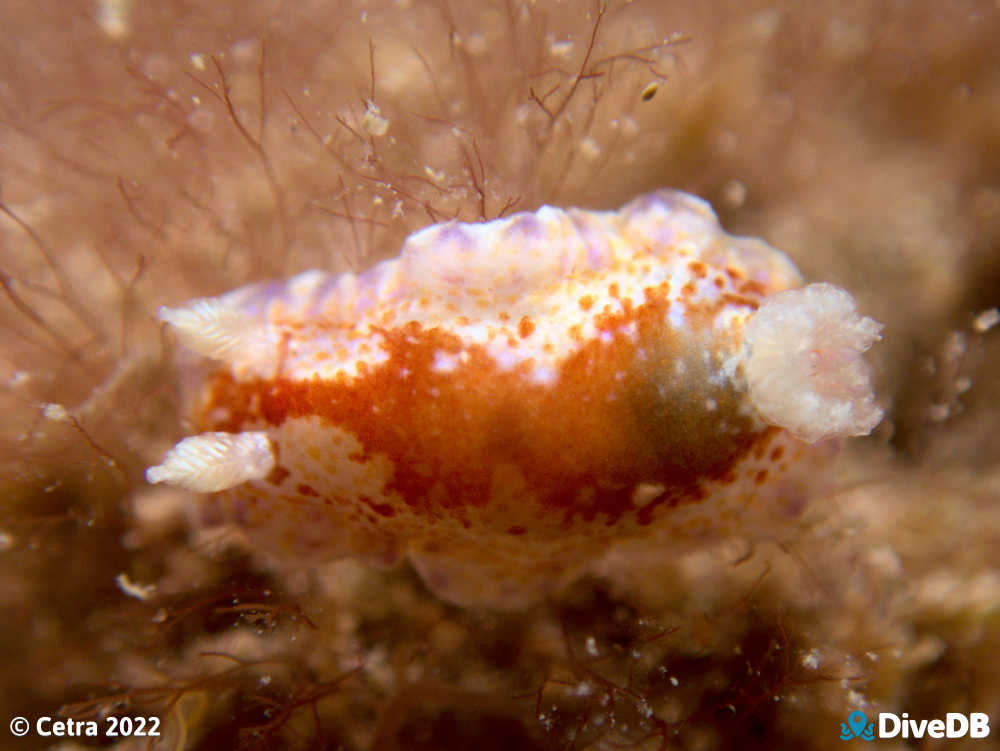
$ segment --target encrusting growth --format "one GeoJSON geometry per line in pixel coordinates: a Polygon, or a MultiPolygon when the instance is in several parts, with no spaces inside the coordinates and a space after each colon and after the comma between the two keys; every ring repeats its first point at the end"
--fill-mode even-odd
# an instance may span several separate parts
{"type": "Polygon", "coordinates": [[[204,504],[241,525],[259,546],[300,561],[351,555],[389,563],[407,555],[433,591],[457,603],[512,608],[562,586],[618,543],[666,554],[725,536],[764,536],[799,513],[829,461],[836,437],[868,433],[880,419],[861,354],[878,338],[879,324],[857,315],[851,295],[828,284],[806,287],[789,259],[762,241],[727,235],[706,203],[682,192],[662,190],[637,198],[615,213],[547,207],[482,224],[448,222],[423,229],[407,239],[399,256],[358,275],[306,272],[286,281],[258,284],[160,313],[188,348],[215,361],[198,365],[202,386],[190,399],[194,421],[205,434],[182,441],[146,478],[214,494],[204,504]]]}

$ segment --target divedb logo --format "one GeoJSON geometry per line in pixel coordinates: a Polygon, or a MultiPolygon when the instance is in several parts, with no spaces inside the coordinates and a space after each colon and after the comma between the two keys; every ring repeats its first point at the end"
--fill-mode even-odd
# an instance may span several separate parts
{"type": "Polygon", "coordinates": [[[989,717],[986,713],[947,713],[944,719],[920,720],[911,719],[908,714],[879,713],[877,723],[877,734],[875,722],[870,722],[862,711],[854,711],[849,715],[847,723],[841,723],[840,739],[845,740],[857,738],[868,741],[878,738],[901,738],[905,739],[942,738],[954,739],[967,737],[975,739],[987,738],[990,734],[989,717]]]}

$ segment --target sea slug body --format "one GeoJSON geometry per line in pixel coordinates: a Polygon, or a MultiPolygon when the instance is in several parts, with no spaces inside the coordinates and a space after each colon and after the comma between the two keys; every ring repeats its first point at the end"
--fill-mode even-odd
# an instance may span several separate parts
{"type": "Polygon", "coordinates": [[[806,286],[788,258],[762,241],[727,235],[706,203],[682,192],[661,190],[637,198],[615,213],[546,207],[477,225],[447,221],[409,236],[399,256],[357,275],[313,271],[159,311],[186,348],[202,356],[200,386],[191,397],[192,418],[203,435],[183,440],[146,478],[214,494],[202,503],[214,514],[243,527],[256,545],[298,560],[354,556],[390,563],[407,555],[436,593],[458,603],[513,608],[567,582],[615,544],[640,544],[669,554],[724,536],[764,534],[800,511],[839,437],[869,433],[880,420],[862,354],[879,336],[879,324],[858,315],[849,294],[831,285],[806,286]]]}

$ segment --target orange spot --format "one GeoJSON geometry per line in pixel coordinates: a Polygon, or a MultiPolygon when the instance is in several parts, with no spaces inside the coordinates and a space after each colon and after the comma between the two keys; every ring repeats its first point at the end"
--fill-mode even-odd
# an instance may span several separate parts
{"type": "Polygon", "coordinates": [[[727,305],[745,306],[754,310],[758,310],[760,303],[760,297],[749,297],[725,292],[722,296],[722,304],[727,305]]]}
{"type": "Polygon", "coordinates": [[[689,281],[682,286],[681,291],[682,296],[687,297],[691,296],[695,293],[696,289],[693,283],[689,281]]]}
{"type": "Polygon", "coordinates": [[[585,295],[579,299],[579,304],[582,310],[587,311],[593,306],[594,302],[594,296],[587,294],[589,295],[585,295]]]}
{"type": "Polygon", "coordinates": [[[620,294],[619,286],[616,282],[609,285],[608,292],[609,296],[614,299],[618,298],[620,294]]]}
{"type": "Polygon", "coordinates": [[[270,473],[265,479],[269,483],[276,486],[280,486],[291,473],[288,469],[276,464],[272,471],[270,473]]]}
{"type": "Polygon", "coordinates": [[[751,295],[763,298],[767,293],[765,286],[760,282],[753,280],[749,280],[741,285],[738,290],[742,295],[751,295]]]}
{"type": "Polygon", "coordinates": [[[534,332],[535,328],[534,322],[526,316],[520,320],[518,327],[518,332],[521,338],[526,338],[534,332]]]}
{"type": "MultiPolygon", "coordinates": [[[[358,500],[365,504],[375,512],[381,516],[389,518],[393,517],[395,514],[395,510],[389,503],[377,503],[367,496],[360,496],[358,500]]],[[[374,519],[370,519],[371,521],[375,521],[374,519]]]]}
{"type": "Polygon", "coordinates": [[[693,261],[688,264],[688,268],[699,278],[704,278],[707,274],[707,268],[706,264],[700,261],[693,261]]]}

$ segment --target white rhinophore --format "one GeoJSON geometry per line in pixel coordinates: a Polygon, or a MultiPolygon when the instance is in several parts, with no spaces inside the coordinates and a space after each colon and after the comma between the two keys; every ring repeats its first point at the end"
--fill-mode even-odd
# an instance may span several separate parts
{"type": "Polygon", "coordinates": [[[224,491],[248,481],[264,479],[275,467],[275,457],[271,442],[266,432],[248,431],[239,433],[211,432],[185,438],[168,451],[160,465],[146,469],[146,479],[150,484],[165,483],[201,493],[224,491]]]}
{"type": "Polygon", "coordinates": [[[200,298],[176,308],[161,306],[157,312],[159,318],[173,327],[182,345],[194,352],[209,358],[226,362],[238,367],[244,367],[262,375],[272,375],[276,365],[276,348],[267,330],[242,311],[216,298],[200,298]]]}

